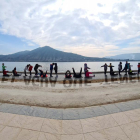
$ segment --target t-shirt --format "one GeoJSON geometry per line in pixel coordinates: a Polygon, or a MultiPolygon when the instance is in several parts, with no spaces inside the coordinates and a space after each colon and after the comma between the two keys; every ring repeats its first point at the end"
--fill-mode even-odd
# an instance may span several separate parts
{"type": "Polygon", "coordinates": [[[5,70],[6,66],[2,65],[2,70],[5,70]]]}
{"type": "Polygon", "coordinates": [[[29,71],[32,71],[33,66],[30,66],[29,69],[29,71]]]}
{"type": "Polygon", "coordinates": [[[50,64],[50,70],[53,70],[53,66],[54,65],[50,64]]]}
{"type": "Polygon", "coordinates": [[[122,65],[120,63],[118,66],[119,71],[120,70],[122,69],[122,65]]]}
{"type": "Polygon", "coordinates": [[[24,70],[24,71],[28,70],[28,69],[27,65],[24,70]]]}

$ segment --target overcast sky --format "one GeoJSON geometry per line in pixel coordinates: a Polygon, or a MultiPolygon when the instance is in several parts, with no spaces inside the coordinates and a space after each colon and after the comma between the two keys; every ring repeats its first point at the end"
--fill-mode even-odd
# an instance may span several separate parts
{"type": "Polygon", "coordinates": [[[129,53],[135,53],[140,52],[140,0],[75,0],[0,0],[0,54],[7,54],[25,50],[30,50],[34,49],[38,47],[49,46],[58,50],[80,54],[85,56],[98,57],[110,56],[118,54],[129,53]]]}

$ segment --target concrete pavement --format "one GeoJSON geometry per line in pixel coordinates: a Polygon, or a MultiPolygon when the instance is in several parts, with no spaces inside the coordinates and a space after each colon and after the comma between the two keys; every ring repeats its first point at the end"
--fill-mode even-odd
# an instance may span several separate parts
{"type": "MultiPolygon", "coordinates": [[[[128,102],[103,106],[97,106],[94,110],[90,111],[81,111],[84,110],[88,110],[88,108],[84,108],[78,109],[78,115],[84,117],[77,117],[77,113],[71,109],[60,111],[63,117],[55,119],[51,117],[44,117],[43,112],[45,113],[45,108],[43,108],[42,113],[38,112],[38,108],[34,108],[34,113],[30,114],[26,106],[22,107],[16,112],[12,113],[12,108],[10,112],[11,113],[7,113],[9,109],[8,108],[13,105],[3,104],[0,105],[1,112],[0,110],[0,139],[3,140],[139,140],[140,136],[140,100],[136,100],[134,101],[128,102]],[[92,111],[96,114],[95,116],[91,115],[92,111]],[[22,115],[21,112],[25,112],[22,115]],[[43,114],[39,116],[37,114],[43,114]],[[72,117],[70,120],[70,116],[72,117]],[[104,108],[102,109],[99,108],[104,108]]],[[[55,110],[53,114],[47,111],[46,115],[47,114],[52,114],[49,116],[54,116],[58,116],[58,112],[57,114],[55,110]]],[[[16,107],[15,109],[16,111],[18,107],[16,107]]],[[[31,108],[33,107],[28,107],[31,108]]],[[[14,106],[13,109],[14,110],[14,106]]]]}

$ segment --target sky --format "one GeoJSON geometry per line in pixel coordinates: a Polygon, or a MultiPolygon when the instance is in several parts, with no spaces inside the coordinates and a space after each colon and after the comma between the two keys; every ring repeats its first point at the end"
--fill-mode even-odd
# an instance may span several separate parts
{"type": "Polygon", "coordinates": [[[112,56],[120,54],[129,53],[140,53],[140,0],[74,0],[23,0],[25,1],[17,0],[0,0],[0,54],[10,54],[21,51],[28,50],[32,50],[39,47],[48,46],[58,50],[75,53],[86,56],[95,57],[99,57],[112,56]]]}

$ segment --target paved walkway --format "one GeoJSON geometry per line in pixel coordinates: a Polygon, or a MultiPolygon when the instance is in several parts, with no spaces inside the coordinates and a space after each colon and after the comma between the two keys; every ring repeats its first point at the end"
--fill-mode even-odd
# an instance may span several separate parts
{"type": "Polygon", "coordinates": [[[122,103],[99,106],[87,108],[75,109],[50,109],[34,107],[26,106],[15,105],[3,104],[0,105],[0,139],[3,140],[140,140],[140,100],[131,101],[122,103]]]}
{"type": "Polygon", "coordinates": [[[22,105],[8,104],[1,104],[0,107],[0,112],[6,113],[10,113],[14,114],[31,116],[36,117],[46,118],[50,119],[65,120],[72,120],[85,119],[95,117],[112,114],[115,113],[121,112],[128,111],[140,108],[140,100],[132,100],[134,101],[122,102],[113,104],[109,104],[105,105],[88,107],[82,108],[78,108],[60,109],[50,108],[31,106],[22,105]]]}

